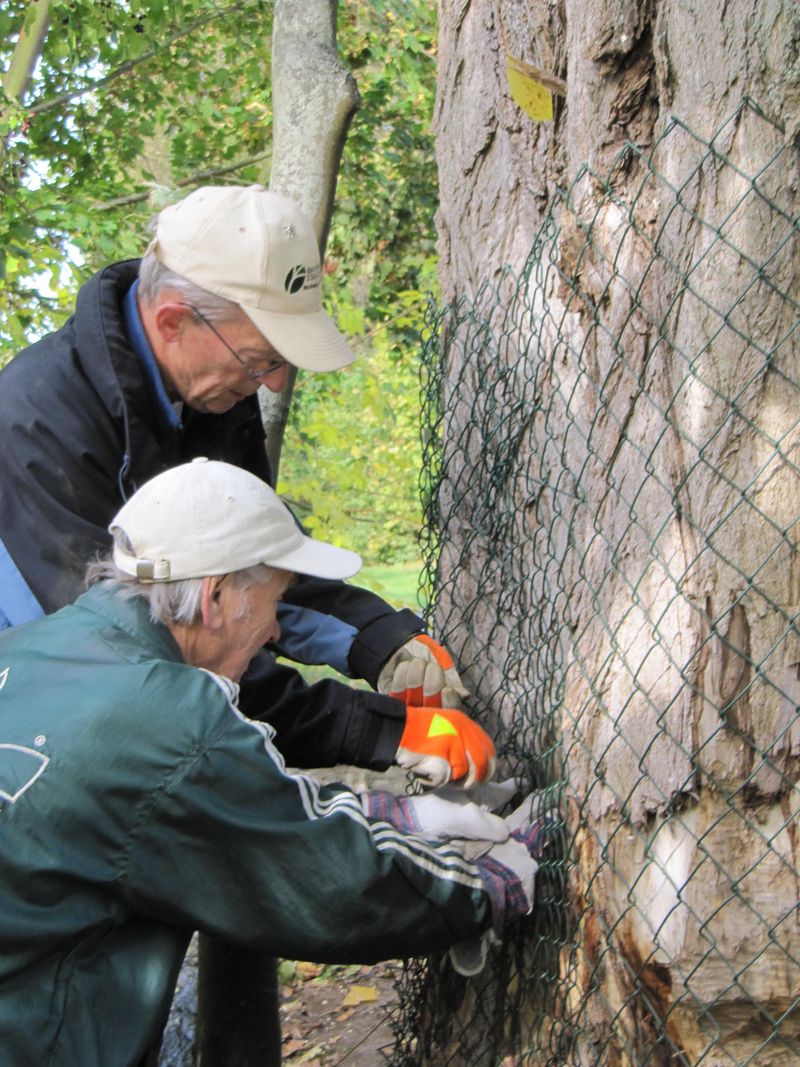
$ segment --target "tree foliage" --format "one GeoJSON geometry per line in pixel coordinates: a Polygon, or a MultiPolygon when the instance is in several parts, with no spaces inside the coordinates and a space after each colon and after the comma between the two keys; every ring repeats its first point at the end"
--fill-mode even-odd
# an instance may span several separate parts
{"type": "MultiPolygon", "coordinates": [[[[253,0],[51,0],[49,28],[25,96],[4,100],[1,234],[0,363],[70,314],[78,284],[105,263],[139,255],[147,239],[147,222],[159,208],[203,183],[268,181],[271,139],[270,69],[272,5],[253,0]]],[[[338,35],[343,59],[356,76],[362,103],[345,147],[325,265],[327,306],[363,356],[354,369],[339,375],[300,376],[281,470],[289,494],[316,509],[310,524],[381,559],[402,558],[414,551],[409,533],[417,526],[416,354],[422,291],[433,282],[436,181],[429,125],[435,76],[435,14],[424,0],[357,0],[340,4],[338,35]]],[[[18,36],[33,19],[34,3],[11,0],[0,9],[0,65],[7,72],[18,36]]]]}

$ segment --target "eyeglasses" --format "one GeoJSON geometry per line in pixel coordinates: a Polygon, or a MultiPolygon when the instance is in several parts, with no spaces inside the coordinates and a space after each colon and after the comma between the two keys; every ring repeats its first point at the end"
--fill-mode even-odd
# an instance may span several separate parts
{"type": "Polygon", "coordinates": [[[244,360],[211,323],[196,307],[185,302],[182,306],[190,308],[193,312],[227,349],[244,369],[248,378],[253,381],[258,381],[286,366],[286,362],[282,359],[276,361],[270,366],[265,369],[258,369],[244,360]]]}

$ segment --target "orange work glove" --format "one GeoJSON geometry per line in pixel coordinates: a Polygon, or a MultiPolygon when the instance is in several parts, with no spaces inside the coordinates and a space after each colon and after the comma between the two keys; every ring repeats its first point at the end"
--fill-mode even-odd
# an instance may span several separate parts
{"type": "Polygon", "coordinates": [[[492,741],[480,726],[459,710],[450,708],[438,709],[412,706],[406,709],[407,719],[394,762],[409,770],[428,785],[438,787],[452,780],[466,788],[490,779],[495,771],[495,749],[492,741]]]}
{"type": "Polygon", "coordinates": [[[378,690],[415,707],[460,708],[463,700],[468,694],[460,679],[452,658],[446,650],[425,633],[414,637],[401,646],[390,658],[381,670],[377,685],[378,690]]]}

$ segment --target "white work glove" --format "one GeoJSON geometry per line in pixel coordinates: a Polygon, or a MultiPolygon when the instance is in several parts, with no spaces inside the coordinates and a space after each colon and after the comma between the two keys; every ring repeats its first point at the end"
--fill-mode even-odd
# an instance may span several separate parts
{"type": "Polygon", "coordinates": [[[462,708],[462,702],[468,695],[468,691],[462,683],[451,656],[445,649],[425,633],[413,637],[396,650],[383,667],[378,677],[377,690],[415,707],[462,708]]]}
{"type": "Polygon", "coordinates": [[[402,831],[417,834],[429,840],[438,841],[465,840],[481,842],[481,851],[485,851],[487,844],[507,842],[511,832],[504,819],[492,813],[473,801],[451,801],[432,793],[420,796],[400,796],[381,791],[372,791],[362,795],[365,810],[370,817],[383,819],[402,831]]]}
{"type": "Polygon", "coordinates": [[[534,904],[535,879],[541,857],[549,842],[549,831],[557,824],[554,810],[543,813],[541,794],[532,793],[504,820],[512,835],[505,841],[494,844],[484,850],[482,856],[473,855],[478,866],[482,871],[492,904],[494,925],[479,937],[454,945],[449,951],[450,961],[456,971],[465,976],[472,976],[480,972],[485,964],[490,944],[499,944],[499,932],[507,922],[531,913],[534,904]]]}

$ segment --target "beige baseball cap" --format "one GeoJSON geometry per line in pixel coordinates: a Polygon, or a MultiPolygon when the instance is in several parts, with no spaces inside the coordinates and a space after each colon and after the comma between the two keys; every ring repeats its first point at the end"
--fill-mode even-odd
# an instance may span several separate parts
{"type": "Polygon", "coordinates": [[[261,186],[204,186],[160,212],[150,249],[165,266],[204,289],[238,304],[255,326],[289,363],[311,372],[338,370],[354,361],[355,354],[330,317],[322,310],[320,252],[311,223],[296,203],[261,186]]]}
{"type": "Polygon", "coordinates": [[[165,582],[225,574],[261,564],[320,578],[338,579],[350,577],[360,569],[363,560],[355,553],[305,536],[275,492],[258,477],[227,463],[200,458],[161,473],[146,483],[126,502],[109,526],[109,533],[124,532],[133,550],[130,554],[115,544],[112,557],[118,569],[143,581],[165,582]]]}

